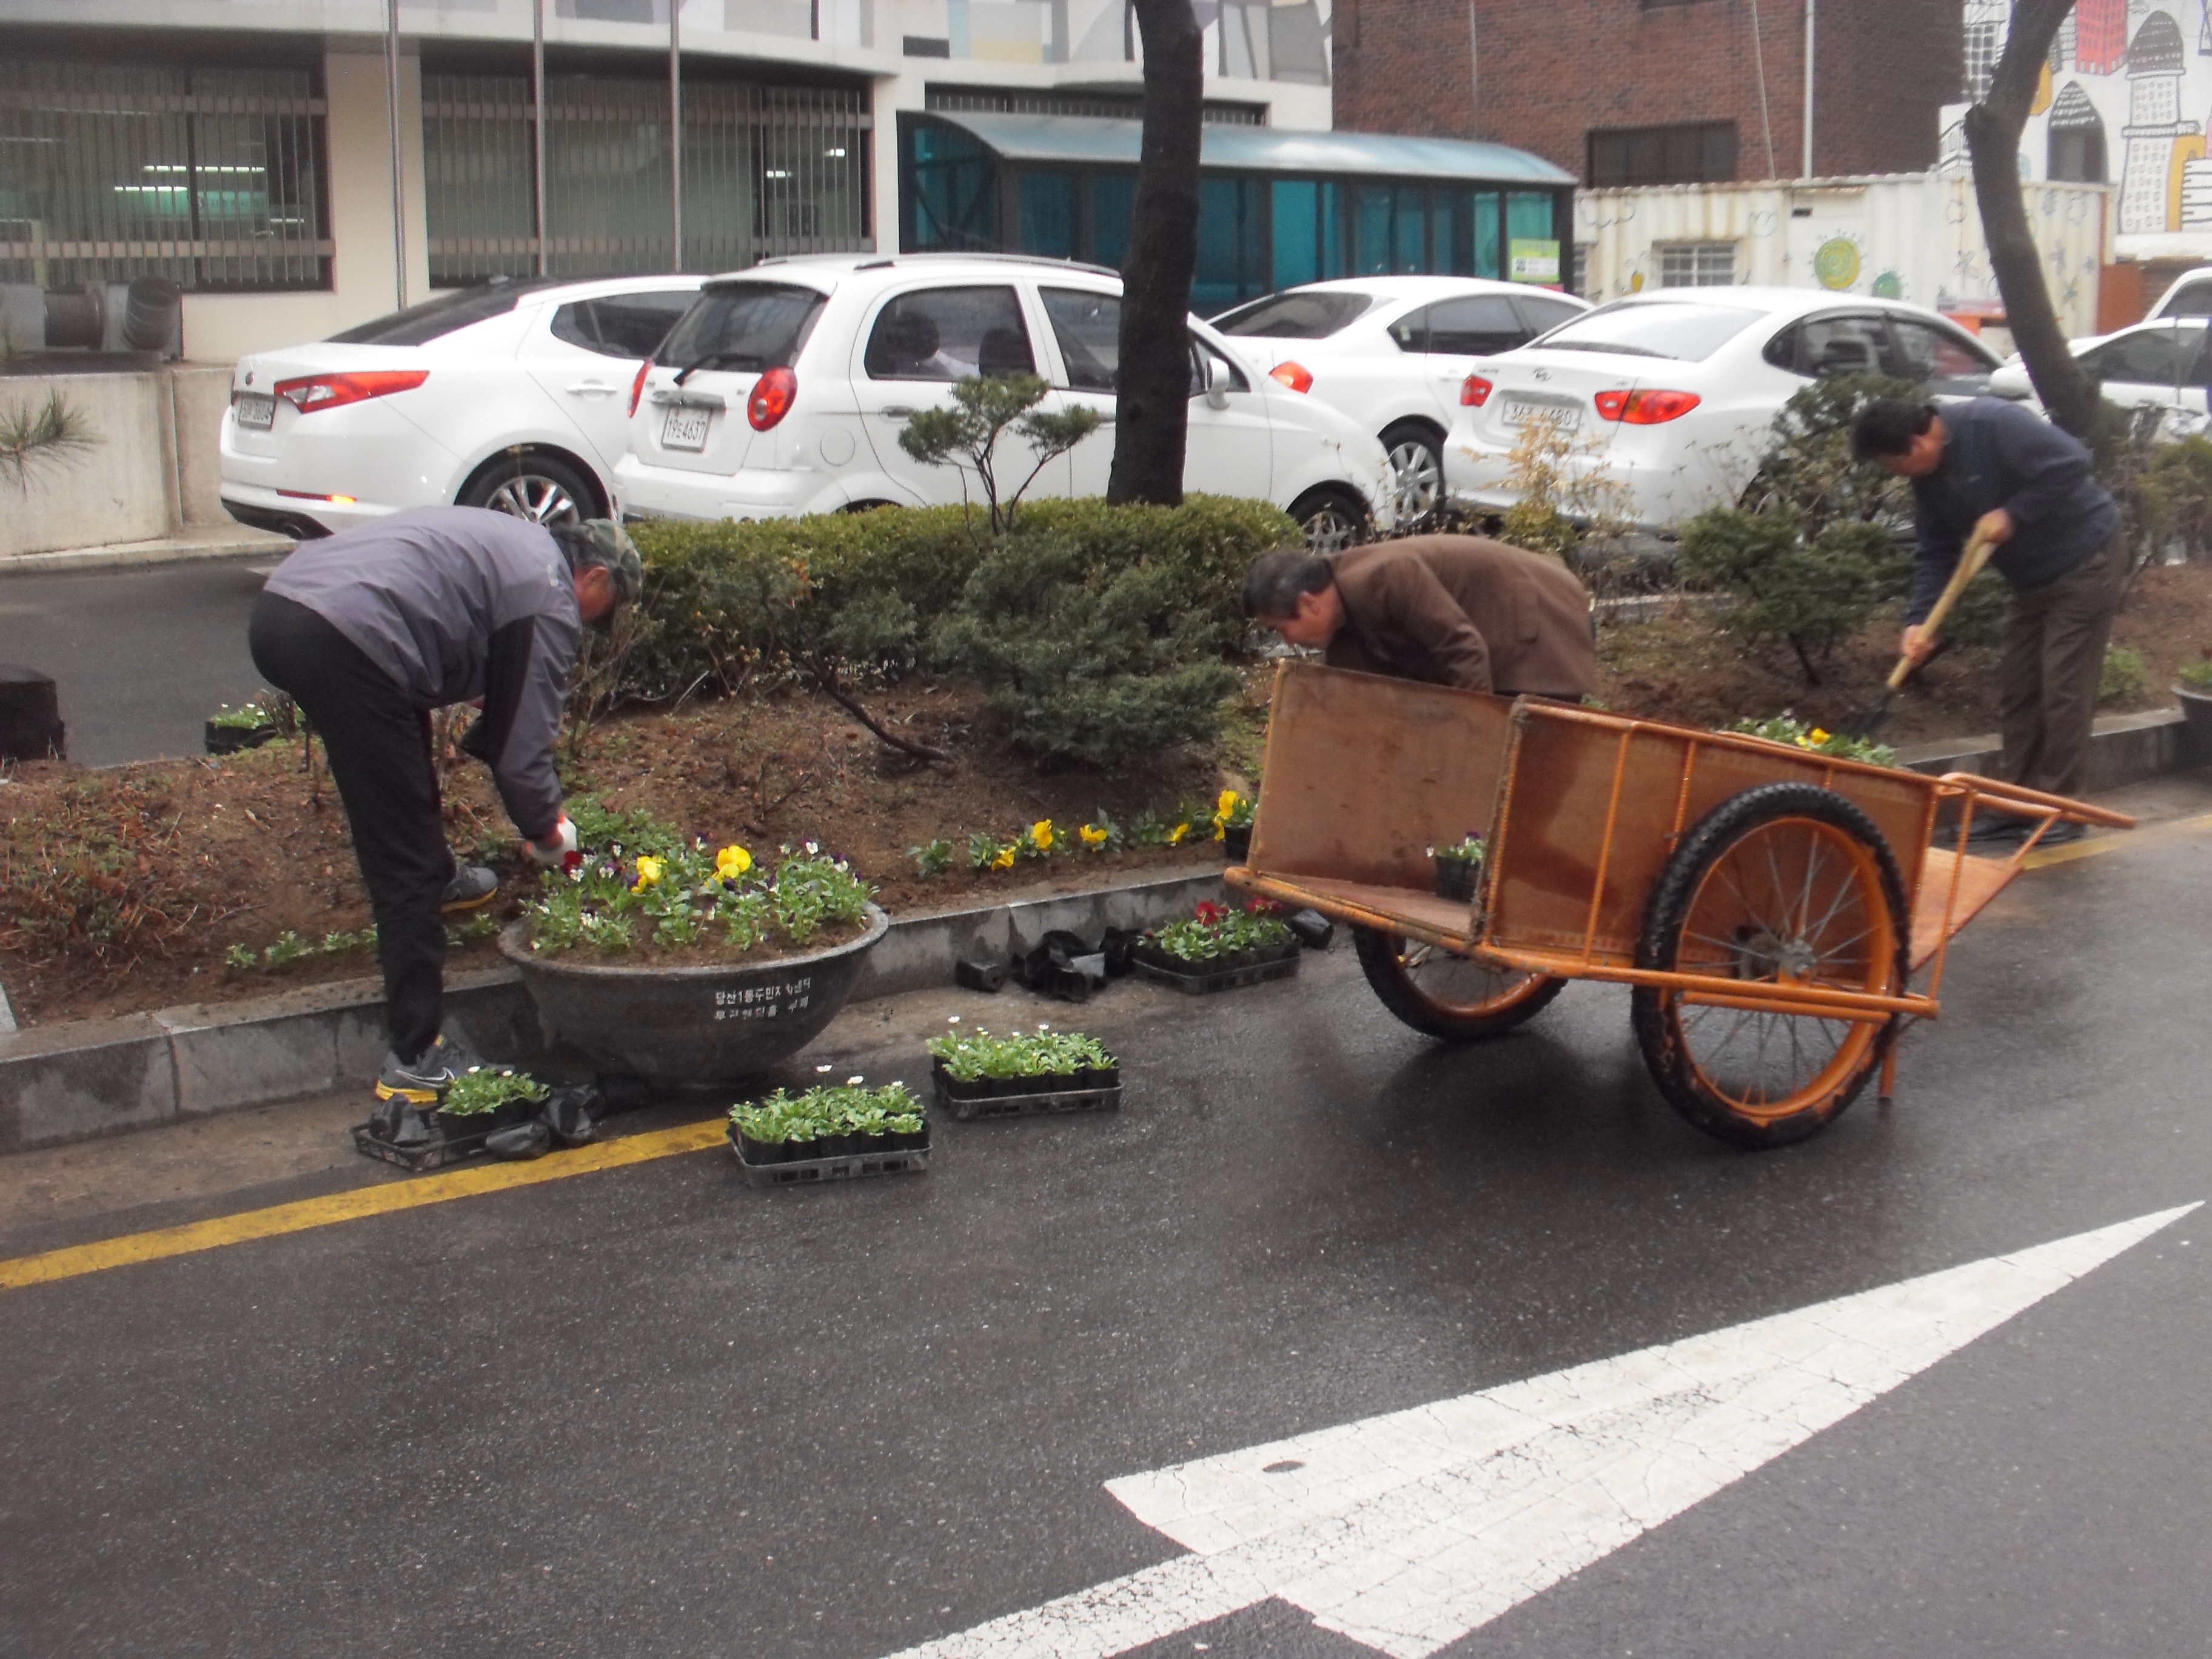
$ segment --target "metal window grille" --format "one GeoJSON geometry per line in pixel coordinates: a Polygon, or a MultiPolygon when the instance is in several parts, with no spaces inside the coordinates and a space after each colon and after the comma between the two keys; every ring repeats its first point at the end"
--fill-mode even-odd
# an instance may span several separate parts
{"type": "Polygon", "coordinates": [[[332,245],[324,232],[322,142],[325,107],[307,70],[179,68],[17,58],[0,61],[0,280],[61,290],[155,273],[191,292],[326,289],[332,245]]]}
{"type": "Polygon", "coordinates": [[[1660,287],[1730,286],[1735,283],[1735,245],[1728,241],[1664,246],[1661,247],[1660,287]]]}
{"type": "Polygon", "coordinates": [[[1970,23],[1965,30],[1965,58],[1966,82],[1969,99],[1977,101],[1985,97],[2001,52],[2000,26],[1995,22],[1970,23]]]}
{"type": "MultiPolygon", "coordinates": [[[[925,88],[925,109],[933,112],[994,112],[1139,119],[1143,112],[1140,96],[933,85],[925,88]]],[[[1208,125],[1261,126],[1266,123],[1267,106],[1208,100],[1202,109],[1202,120],[1208,125]]]]}
{"type": "MultiPolygon", "coordinates": [[[[684,270],[736,270],[775,254],[869,249],[866,184],[871,118],[866,90],[687,80],[684,88],[684,270]]],[[[643,272],[672,269],[667,88],[664,81],[563,76],[547,80],[547,270],[557,275],[643,272]]],[[[538,245],[532,201],[534,112],[526,77],[424,76],[424,164],[432,283],[441,285],[534,270],[538,245]]]]}

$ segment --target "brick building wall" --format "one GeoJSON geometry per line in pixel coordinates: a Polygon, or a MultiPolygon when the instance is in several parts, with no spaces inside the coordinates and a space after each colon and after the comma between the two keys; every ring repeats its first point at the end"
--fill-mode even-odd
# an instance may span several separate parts
{"type": "MultiPolygon", "coordinates": [[[[1489,139],[1530,150],[1586,179],[1589,131],[1724,119],[1736,124],[1738,178],[1766,178],[1770,128],[1775,175],[1796,177],[1802,156],[1803,12],[1802,0],[1768,0],[1759,7],[1760,35],[1755,52],[1749,0],[1704,0],[1656,4],[1634,0],[1338,0],[1334,119],[1341,129],[1489,139]],[[1758,63],[1763,54],[1767,101],[1762,121],[1758,63]]],[[[1962,75],[1962,0],[1826,0],[1818,9],[1814,129],[1816,174],[1920,170],[1936,161],[1939,106],[1958,97],[1962,75]]]]}

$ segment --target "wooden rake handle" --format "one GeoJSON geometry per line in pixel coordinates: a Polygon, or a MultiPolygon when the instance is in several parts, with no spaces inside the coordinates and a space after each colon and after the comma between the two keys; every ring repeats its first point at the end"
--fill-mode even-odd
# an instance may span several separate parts
{"type": "MultiPolygon", "coordinates": [[[[1923,640],[1931,641],[1967,586],[1987,563],[1997,544],[1982,534],[1978,528],[1969,539],[1948,580],[1921,626],[1923,640]]],[[[1887,679],[1887,687],[1891,692],[1899,689],[1913,667],[1913,659],[1903,655],[1887,679]]]]}

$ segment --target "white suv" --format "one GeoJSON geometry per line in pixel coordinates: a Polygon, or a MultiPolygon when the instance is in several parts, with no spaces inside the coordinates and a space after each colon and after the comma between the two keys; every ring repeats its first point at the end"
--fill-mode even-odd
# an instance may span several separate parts
{"type": "MultiPolygon", "coordinates": [[[[1121,282],[1111,270],[1017,255],[927,255],[795,257],[713,279],[632,386],[629,452],[616,471],[620,508],[632,517],[755,519],[890,504],[953,504],[963,500],[963,473],[913,460],[897,442],[902,424],[922,408],[949,406],[953,383],[968,375],[1030,372],[1046,380],[1045,410],[1091,406],[1109,423],[1040,472],[1027,497],[1103,495],[1112,458],[1121,282]]],[[[1246,369],[1212,329],[1194,319],[1186,487],[1194,491],[1270,500],[1287,508],[1321,549],[1341,546],[1392,519],[1390,467],[1379,441],[1346,416],[1246,369]]],[[[1011,489],[1034,465],[1012,438],[1001,440],[999,473],[1011,489]]]]}

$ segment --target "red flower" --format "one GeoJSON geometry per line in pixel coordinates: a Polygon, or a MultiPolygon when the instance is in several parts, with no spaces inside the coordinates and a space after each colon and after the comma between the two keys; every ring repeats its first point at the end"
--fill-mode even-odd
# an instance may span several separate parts
{"type": "Polygon", "coordinates": [[[1199,902],[1195,908],[1196,919],[1202,924],[1209,926],[1215,925],[1225,919],[1228,912],[1224,906],[1216,902],[1199,902]]]}
{"type": "Polygon", "coordinates": [[[1249,901],[1246,908],[1249,914],[1257,916],[1264,916],[1279,913],[1283,907],[1278,902],[1263,897],[1255,897],[1249,901]]]}

